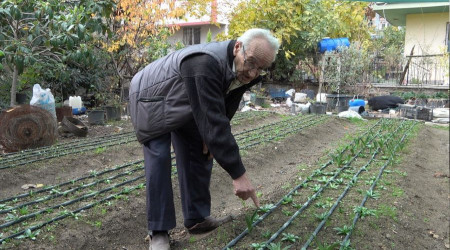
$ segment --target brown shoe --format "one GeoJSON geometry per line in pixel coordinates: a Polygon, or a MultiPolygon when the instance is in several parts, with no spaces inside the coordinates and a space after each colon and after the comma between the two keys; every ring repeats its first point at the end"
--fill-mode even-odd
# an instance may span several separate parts
{"type": "Polygon", "coordinates": [[[217,219],[210,216],[207,216],[204,221],[196,224],[188,229],[189,233],[194,234],[199,234],[208,232],[213,230],[223,224],[231,221],[232,220],[232,216],[227,216],[220,218],[217,219]]]}

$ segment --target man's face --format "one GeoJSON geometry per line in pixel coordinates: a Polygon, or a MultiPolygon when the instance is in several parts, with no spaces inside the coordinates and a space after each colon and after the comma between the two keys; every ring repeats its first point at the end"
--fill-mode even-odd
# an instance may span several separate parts
{"type": "Polygon", "coordinates": [[[239,81],[246,84],[258,77],[263,71],[269,67],[274,60],[274,53],[269,43],[265,40],[256,38],[249,43],[248,47],[243,45],[242,42],[236,42],[233,52],[235,56],[234,63],[235,63],[237,78],[239,81]]]}

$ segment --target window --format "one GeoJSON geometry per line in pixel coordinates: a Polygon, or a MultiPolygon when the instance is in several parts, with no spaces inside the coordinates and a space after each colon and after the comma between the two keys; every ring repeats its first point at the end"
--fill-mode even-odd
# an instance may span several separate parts
{"type": "Polygon", "coordinates": [[[199,44],[200,42],[200,28],[191,28],[187,27],[183,29],[183,43],[186,45],[199,44]]]}

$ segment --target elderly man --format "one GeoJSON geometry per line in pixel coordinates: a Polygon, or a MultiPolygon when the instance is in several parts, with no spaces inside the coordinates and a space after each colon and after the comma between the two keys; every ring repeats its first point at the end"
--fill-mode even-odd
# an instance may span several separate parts
{"type": "Polygon", "coordinates": [[[231,218],[216,219],[210,216],[211,198],[209,190],[213,156],[221,167],[231,176],[235,195],[244,200],[251,198],[256,206],[260,206],[254,188],[248,178],[240,156],[238,146],[231,132],[230,121],[237,109],[244,92],[261,80],[261,73],[274,62],[279,46],[278,40],[266,29],[250,29],[236,40],[195,45],[174,52],[150,64],[136,74],[132,80],[130,90],[130,113],[138,141],[143,144],[146,178],[148,228],[151,236],[150,249],[169,249],[168,230],[173,229],[176,225],[171,178],[171,142],[175,151],[184,220],[184,225],[191,234],[211,231],[231,218]]]}

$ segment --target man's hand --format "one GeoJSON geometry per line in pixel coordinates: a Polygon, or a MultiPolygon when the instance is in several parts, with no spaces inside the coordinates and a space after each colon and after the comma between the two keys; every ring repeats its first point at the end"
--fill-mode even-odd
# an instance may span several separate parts
{"type": "Polygon", "coordinates": [[[234,180],[233,181],[234,191],[235,195],[244,200],[246,200],[250,197],[252,199],[255,205],[255,206],[259,208],[259,201],[256,195],[256,192],[250,181],[247,177],[245,173],[242,176],[234,180]]]}
{"type": "Polygon", "coordinates": [[[203,149],[202,151],[203,155],[207,156],[208,161],[209,160],[213,159],[213,156],[209,151],[205,143],[203,141],[203,149]]]}

